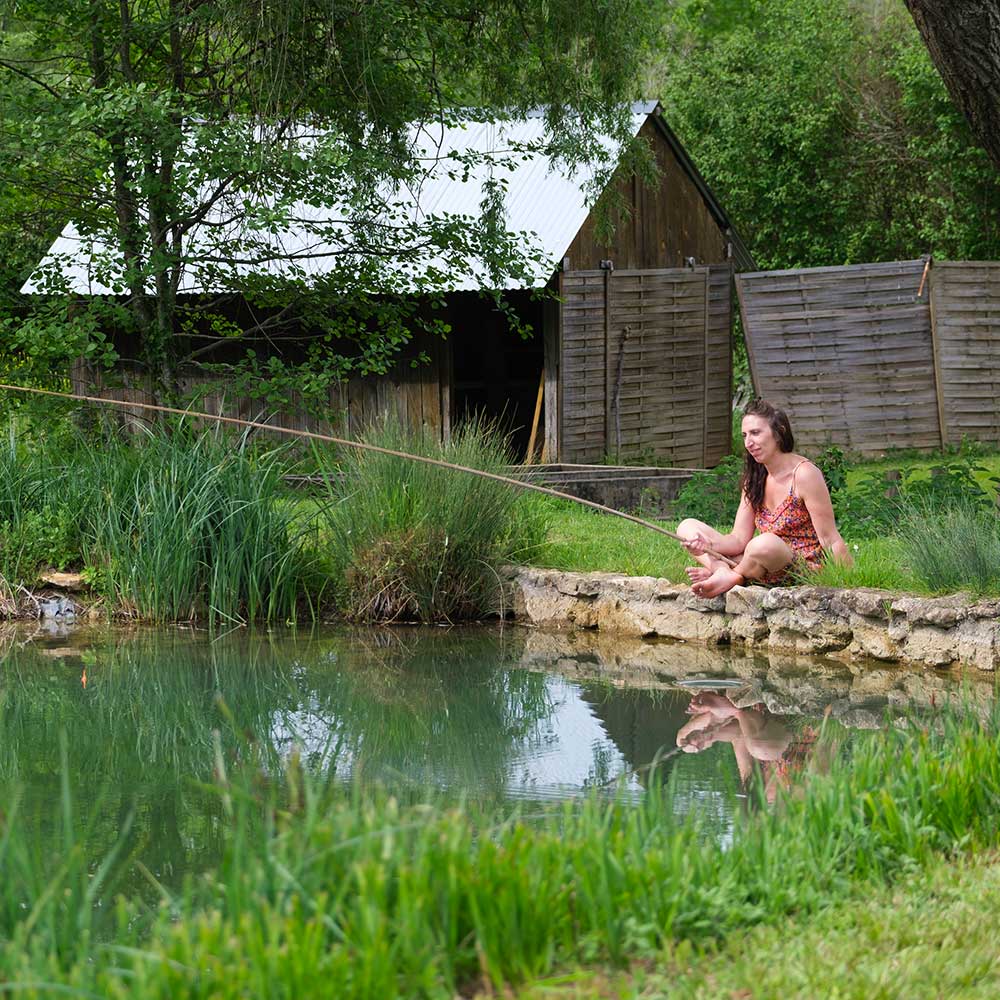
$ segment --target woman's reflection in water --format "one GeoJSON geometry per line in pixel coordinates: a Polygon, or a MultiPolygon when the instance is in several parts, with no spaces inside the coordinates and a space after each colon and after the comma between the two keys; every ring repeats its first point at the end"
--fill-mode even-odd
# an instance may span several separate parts
{"type": "Polygon", "coordinates": [[[779,787],[788,788],[791,773],[801,767],[817,740],[818,732],[808,725],[795,731],[782,719],[769,713],[762,704],[739,708],[723,694],[707,691],[695,694],[686,710],[692,717],[678,731],[676,738],[677,746],[685,752],[697,753],[716,743],[724,742],[732,745],[741,782],[744,787],[748,786],[754,772],[755,762],[760,769],[766,801],[773,804],[779,787]]]}

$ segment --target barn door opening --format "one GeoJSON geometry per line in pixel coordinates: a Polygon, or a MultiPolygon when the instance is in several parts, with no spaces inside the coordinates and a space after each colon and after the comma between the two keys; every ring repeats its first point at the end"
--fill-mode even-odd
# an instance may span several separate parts
{"type": "Polygon", "coordinates": [[[714,465],[729,451],[731,383],[731,269],[728,264],[703,267],[671,269],[573,271],[561,275],[562,311],[560,329],[561,380],[560,457],[563,462],[662,465],[705,467],[714,465]]]}
{"type": "Polygon", "coordinates": [[[457,295],[450,311],[452,328],[451,401],[452,427],[474,417],[494,422],[508,435],[516,460],[523,461],[526,456],[543,368],[542,303],[529,292],[510,292],[505,298],[521,323],[531,328],[530,336],[523,337],[511,326],[508,316],[488,299],[472,293],[457,295]]]}

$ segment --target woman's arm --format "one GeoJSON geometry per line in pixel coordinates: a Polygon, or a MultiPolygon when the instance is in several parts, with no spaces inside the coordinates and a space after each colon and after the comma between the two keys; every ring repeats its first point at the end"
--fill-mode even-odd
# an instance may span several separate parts
{"type": "Polygon", "coordinates": [[[848,566],[853,565],[853,559],[836,526],[834,513],[830,496],[824,477],[818,468],[810,462],[802,466],[797,475],[796,491],[805,504],[821,545],[837,562],[848,566]]]}
{"type": "Polygon", "coordinates": [[[700,531],[683,543],[692,555],[700,555],[710,549],[721,555],[733,557],[740,557],[755,532],[752,508],[744,495],[739,506],[732,530],[726,535],[712,533],[712,538],[700,531]]]}

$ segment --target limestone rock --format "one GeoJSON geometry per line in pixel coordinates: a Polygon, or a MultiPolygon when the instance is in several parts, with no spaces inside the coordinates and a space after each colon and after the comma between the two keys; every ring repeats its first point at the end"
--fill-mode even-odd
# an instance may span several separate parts
{"type": "Polygon", "coordinates": [[[893,615],[903,615],[911,625],[927,624],[942,627],[952,627],[967,616],[967,607],[971,604],[971,598],[965,594],[957,594],[952,596],[930,598],[908,597],[898,598],[892,602],[891,609],[893,615]]]}
{"type": "Polygon", "coordinates": [[[765,588],[758,586],[743,587],[738,585],[724,595],[724,610],[730,615],[745,615],[760,619],[764,618],[763,601],[768,592],[765,588]]]}
{"type": "MultiPolygon", "coordinates": [[[[741,648],[766,647],[771,653],[822,654],[848,661],[874,660],[939,667],[958,663],[985,671],[994,671],[1000,663],[1000,601],[974,601],[966,594],[927,598],[870,589],[848,591],[808,586],[781,588],[739,587],[718,598],[703,600],[693,595],[688,587],[649,577],[638,578],[602,573],[579,574],[526,568],[509,570],[509,595],[516,617],[538,624],[586,629],[637,639],[660,638],[707,644],[737,643],[741,648]]],[[[661,654],[661,663],[669,662],[670,654],[661,654]]]]}
{"type": "Polygon", "coordinates": [[[87,588],[81,573],[70,573],[53,570],[48,570],[40,574],[39,578],[42,582],[59,589],[71,591],[80,591],[87,588]]]}

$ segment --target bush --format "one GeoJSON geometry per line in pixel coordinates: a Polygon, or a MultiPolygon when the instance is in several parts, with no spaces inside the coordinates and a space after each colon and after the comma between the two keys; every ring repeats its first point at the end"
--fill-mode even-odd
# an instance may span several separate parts
{"type": "Polygon", "coordinates": [[[937,467],[927,476],[924,469],[911,467],[903,470],[901,478],[896,482],[897,496],[889,499],[885,494],[889,484],[882,473],[872,473],[863,477],[853,487],[830,488],[839,529],[843,536],[858,540],[891,535],[898,532],[902,521],[916,510],[926,513],[943,513],[952,509],[991,511],[994,497],[978,483],[974,473],[984,471],[969,458],[956,458],[944,465],[937,467]]]}
{"type": "Polygon", "coordinates": [[[742,455],[727,455],[715,468],[696,472],[680,490],[674,508],[680,518],[696,518],[726,531],[735,517],[740,502],[740,484],[743,462],[742,455]]]}
{"type": "MultiPolygon", "coordinates": [[[[498,608],[501,564],[529,559],[543,543],[547,526],[543,503],[509,485],[388,455],[351,450],[334,471],[326,459],[331,495],[324,513],[338,585],[338,606],[348,618],[363,621],[452,621],[477,618],[498,608]]],[[[447,446],[407,432],[391,421],[373,429],[361,440],[391,450],[437,458],[464,466],[505,475],[511,459],[505,441],[491,424],[466,422],[447,446]]]]}

